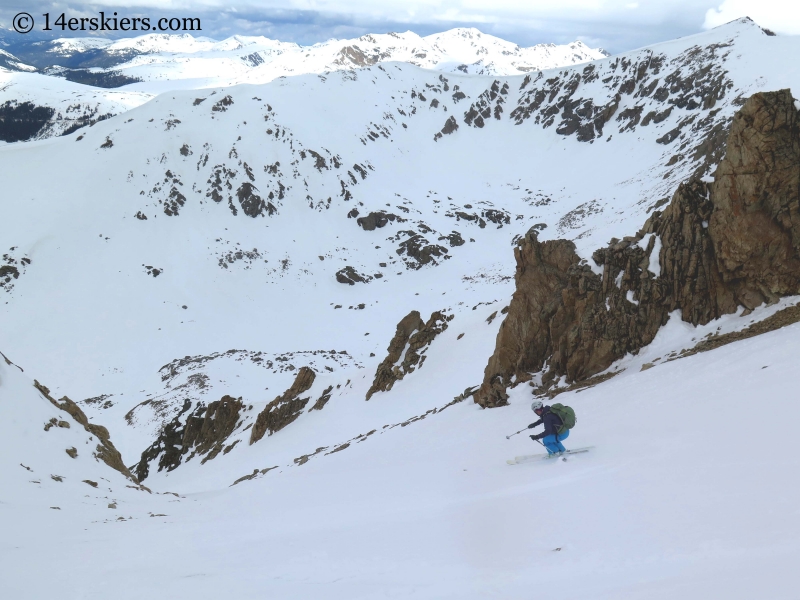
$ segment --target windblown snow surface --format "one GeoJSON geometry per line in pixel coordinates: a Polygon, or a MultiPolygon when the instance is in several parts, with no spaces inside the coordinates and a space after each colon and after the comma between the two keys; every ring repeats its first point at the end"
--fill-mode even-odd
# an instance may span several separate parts
{"type": "Polygon", "coordinates": [[[513,240],[538,224],[541,239],[572,238],[585,258],[611,238],[632,235],[686,176],[714,172],[697,147],[728,122],[742,100],[756,91],[800,87],[797,38],[771,36],[747,19],[698,35],[578,66],[510,78],[443,73],[395,63],[351,71],[279,79],[267,84],[171,93],[69,136],[0,147],[0,173],[5,191],[0,231],[2,260],[17,273],[0,280],[0,350],[26,372],[0,358],[0,568],[4,598],[375,598],[379,597],[624,599],[795,598],[800,542],[798,454],[793,445],[798,324],[681,359],[679,354],[710,334],[737,331],[799,301],[799,297],[693,328],[674,314],[650,346],[610,367],[619,374],[596,386],[556,397],[579,415],[566,446],[595,448],[569,459],[508,466],[505,459],[542,451],[525,433],[505,438],[534,420],[529,386],[513,388],[508,407],[483,411],[462,393],[480,382],[514,286],[513,240]],[[57,398],[67,394],[108,431],[130,467],[185,404],[240,397],[249,408],[227,441],[235,446],[202,464],[199,456],[167,472],[151,462],[146,493],[83,452],[77,427],[42,429],[58,412],[31,384],[35,376],[57,398]],[[398,321],[412,310],[453,317],[425,351],[425,365],[364,401],[398,321]],[[255,414],[289,387],[303,365],[318,373],[308,394],[314,401],[330,386],[330,401],[251,446],[248,442],[255,414]],[[617,96],[618,108],[600,132],[588,123],[617,96]],[[363,280],[340,284],[335,275],[348,266],[363,280]],[[82,482],[107,478],[97,489],[82,482]]]}

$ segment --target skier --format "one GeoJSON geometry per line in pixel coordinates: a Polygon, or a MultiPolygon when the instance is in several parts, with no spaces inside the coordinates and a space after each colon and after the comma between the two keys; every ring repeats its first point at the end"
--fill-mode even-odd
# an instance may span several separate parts
{"type": "Polygon", "coordinates": [[[541,418],[527,427],[531,429],[541,424],[544,424],[544,431],[537,435],[531,435],[530,438],[535,441],[541,440],[549,455],[565,453],[566,449],[561,442],[569,437],[569,431],[574,425],[576,421],[574,411],[569,407],[559,404],[551,406],[544,406],[542,402],[537,400],[532,403],[532,410],[541,418]]]}

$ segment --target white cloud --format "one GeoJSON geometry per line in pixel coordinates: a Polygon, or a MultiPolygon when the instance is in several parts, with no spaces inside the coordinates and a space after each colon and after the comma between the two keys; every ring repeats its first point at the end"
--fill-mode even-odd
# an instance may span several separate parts
{"type": "MultiPolygon", "coordinates": [[[[330,14],[344,14],[364,18],[377,18],[399,22],[463,21],[508,22],[551,20],[581,22],[597,20],[607,22],[623,19],[627,22],[633,9],[637,19],[649,23],[672,19],[692,8],[704,10],[715,4],[714,0],[382,0],[378,3],[373,0],[104,0],[103,5],[107,7],[146,7],[175,11],[240,8],[247,11],[272,10],[312,11],[330,14]]],[[[78,0],[72,0],[74,5],[87,4],[78,0]]]]}
{"type": "Polygon", "coordinates": [[[725,0],[717,9],[708,9],[703,26],[707,28],[715,27],[741,17],[748,16],[761,26],[783,34],[800,34],[800,4],[795,0],[725,0]]]}
{"type": "MultiPolygon", "coordinates": [[[[0,41],[3,26],[8,27],[14,13],[24,9],[32,14],[45,12],[84,16],[99,10],[118,11],[129,16],[158,15],[202,17],[204,35],[220,39],[236,33],[260,34],[279,39],[306,44],[337,38],[357,37],[364,34],[411,30],[424,35],[456,27],[476,27],[485,32],[525,45],[544,42],[565,43],[579,39],[593,47],[600,46],[612,52],[619,52],[698,32],[705,23],[731,20],[740,16],[737,7],[745,2],[714,0],[382,0],[378,3],[374,0],[102,0],[102,9],[94,1],[78,0],[1,0],[0,5],[0,41]]],[[[782,33],[787,29],[769,21],[762,24],[782,33]]],[[[754,11],[749,12],[758,22],[762,21],[754,11]]],[[[760,4],[769,5],[771,0],[762,0],[760,4]]]]}

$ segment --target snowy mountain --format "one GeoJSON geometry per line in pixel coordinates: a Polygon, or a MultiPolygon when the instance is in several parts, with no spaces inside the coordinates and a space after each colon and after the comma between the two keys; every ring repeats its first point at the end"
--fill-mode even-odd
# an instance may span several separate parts
{"type": "Polygon", "coordinates": [[[151,99],[153,95],[140,92],[99,89],[32,72],[16,72],[0,69],[0,142],[13,142],[48,138],[63,135],[117,114],[122,113],[151,99]]]}
{"type": "MultiPolygon", "coordinates": [[[[606,55],[602,50],[591,49],[579,41],[567,45],[541,44],[526,49],[473,28],[452,30],[424,37],[411,33],[373,34],[350,40],[332,40],[306,47],[257,36],[233,36],[221,41],[188,35],[150,34],[113,41],[88,38],[60,39],[23,45],[16,51],[40,68],[56,66],[73,70],[90,68],[94,73],[109,71],[123,75],[131,81],[153,82],[186,80],[183,87],[208,87],[241,83],[264,83],[284,75],[322,72],[363,67],[388,62],[405,62],[429,69],[490,75],[508,75],[569,65],[593,60],[606,55]]],[[[146,85],[143,89],[150,91],[154,88],[146,85]]],[[[154,89],[164,90],[163,84],[154,89]]]]}
{"type": "MultiPolygon", "coordinates": [[[[74,38],[16,44],[12,47],[46,75],[83,85],[73,86],[31,78],[0,88],[0,99],[15,120],[24,122],[21,130],[0,129],[0,140],[13,141],[52,137],[144,103],[155,95],[177,89],[195,89],[246,83],[264,83],[286,75],[347,70],[394,61],[405,62],[430,69],[479,74],[511,74],[585,62],[603,56],[603,51],[590,49],[580,42],[562,46],[547,44],[524,48],[472,29],[456,29],[423,38],[412,33],[365,36],[356,40],[334,40],[309,47],[267,39],[263,37],[235,36],[222,41],[188,35],[151,34],[114,41],[91,38],[74,38]],[[116,88],[126,86],[125,92],[116,94],[95,88],[116,88]]],[[[35,67],[24,66],[11,54],[6,63],[13,70],[36,71],[35,67]]],[[[0,53],[0,68],[5,64],[0,53]]]]}
{"type": "Polygon", "coordinates": [[[483,75],[433,56],[436,69],[396,61],[226,86],[175,90],[64,137],[0,146],[0,173],[8,199],[0,225],[0,349],[26,372],[0,362],[0,408],[27,425],[3,433],[1,514],[10,542],[0,548],[14,598],[37,598],[58,589],[69,597],[139,597],[175,590],[194,596],[368,598],[389,594],[441,598],[521,597],[534,589],[579,598],[792,597],[790,567],[798,556],[797,488],[786,477],[799,462],[791,444],[793,362],[798,330],[796,203],[798,111],[790,93],[800,87],[796,38],[770,35],[746,18],[709,32],[590,62],[521,74],[483,75]],[[119,481],[120,475],[86,456],[84,476],[53,434],[80,433],[77,426],[24,435],[60,416],[50,398],[65,397],[108,430],[133,476],[153,492],[116,486],[104,494],[124,504],[123,521],[111,522],[105,496],[84,503],[40,474],[119,481]],[[518,431],[531,422],[532,395],[574,406],[579,420],[565,445],[595,447],[585,455],[509,467],[506,459],[543,450],[518,431]],[[743,441],[759,440],[759,410],[771,417],[767,453],[743,441]],[[38,391],[24,374],[48,383],[38,391]],[[57,562],[61,579],[45,576],[57,562]]]}
{"type": "Polygon", "coordinates": [[[35,67],[22,63],[17,57],[1,49],[0,50],[0,73],[4,70],[9,71],[20,71],[26,72],[36,71],[35,67]]]}

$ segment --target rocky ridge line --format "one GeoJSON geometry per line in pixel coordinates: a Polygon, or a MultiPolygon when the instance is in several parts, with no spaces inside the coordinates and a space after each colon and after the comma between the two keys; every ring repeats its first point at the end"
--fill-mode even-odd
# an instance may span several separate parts
{"type": "Polygon", "coordinates": [[[312,386],[316,377],[315,372],[310,368],[306,366],[300,368],[292,385],[288,390],[268,404],[258,416],[251,432],[250,445],[262,439],[267,432],[271,435],[287,426],[298,418],[309,401],[310,397],[300,398],[300,395],[309,390],[312,386]]]}
{"type": "MultiPolygon", "coordinates": [[[[65,395],[58,402],[50,394],[50,390],[45,386],[34,380],[34,387],[57,408],[67,413],[90,434],[96,436],[99,441],[95,449],[94,457],[120,473],[140,488],[146,490],[125,465],[119,452],[110,440],[110,435],[107,429],[100,425],[90,423],[84,412],[76,403],[65,395]]],[[[13,364],[7,359],[7,364],[13,364]]],[[[58,422],[58,426],[63,426],[58,422]]]]}
{"type": "Polygon", "coordinates": [[[440,311],[433,312],[427,323],[423,322],[418,311],[412,311],[397,324],[396,332],[387,349],[388,355],[378,366],[373,383],[365,396],[368,401],[377,391],[389,391],[395,383],[416,369],[421,368],[426,358],[424,352],[436,336],[447,329],[449,321],[453,319],[453,315],[446,316],[440,311]]]}

